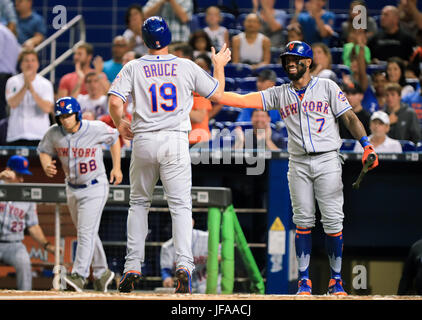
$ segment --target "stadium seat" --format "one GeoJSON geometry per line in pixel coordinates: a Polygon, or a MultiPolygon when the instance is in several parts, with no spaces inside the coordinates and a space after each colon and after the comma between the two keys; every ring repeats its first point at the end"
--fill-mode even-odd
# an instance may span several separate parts
{"type": "Polygon", "coordinates": [[[342,75],[343,73],[347,74],[350,74],[350,69],[346,65],[340,64],[333,64],[332,67],[332,69],[336,74],[339,79],[342,79],[342,75]]]}
{"type": "Polygon", "coordinates": [[[248,77],[244,78],[240,78],[236,79],[236,85],[238,90],[244,92],[244,91],[248,92],[257,91],[256,80],[257,80],[256,77],[248,77]]]}
{"type": "Polygon", "coordinates": [[[238,15],[236,20],[236,24],[238,29],[243,31],[244,30],[244,26],[243,23],[246,17],[249,13],[242,13],[238,15]]]}
{"type": "Polygon", "coordinates": [[[415,152],[416,150],[416,144],[411,141],[403,140],[399,140],[401,144],[403,153],[404,152],[415,152]]]}
{"type": "Polygon", "coordinates": [[[279,48],[276,48],[272,47],[271,50],[271,64],[279,64],[281,63],[280,58],[280,54],[282,53],[283,49],[279,48]]]}
{"type": "Polygon", "coordinates": [[[236,29],[228,29],[230,41],[231,39],[231,38],[237,35],[243,31],[236,29]]]}
{"type": "Polygon", "coordinates": [[[250,66],[246,64],[238,63],[230,63],[225,66],[225,73],[226,77],[237,78],[241,78],[248,77],[252,76],[252,70],[250,66]]]}
{"type": "Polygon", "coordinates": [[[232,78],[226,77],[225,80],[225,91],[236,91],[237,87],[236,80],[232,78]]]}
{"type": "Polygon", "coordinates": [[[225,122],[229,121],[231,122],[236,121],[238,117],[241,112],[241,110],[242,109],[228,106],[223,106],[219,113],[214,118],[216,122],[225,122]]]}
{"type": "Polygon", "coordinates": [[[226,12],[221,12],[222,18],[222,20],[221,25],[227,28],[228,29],[232,29],[236,28],[236,24],[237,22],[236,18],[233,14],[226,12]]]}
{"type": "Polygon", "coordinates": [[[406,79],[406,83],[407,85],[411,85],[415,90],[416,91],[418,89],[419,85],[419,79],[406,79]]]}
{"type": "Polygon", "coordinates": [[[341,47],[337,47],[335,48],[331,48],[330,50],[332,57],[332,64],[338,65],[336,64],[342,64],[343,62],[342,58],[343,52],[343,48],[341,47]]]}
{"type": "Polygon", "coordinates": [[[416,151],[418,152],[422,152],[422,141],[419,141],[416,146],[416,151]]]}
{"type": "Polygon", "coordinates": [[[277,78],[276,86],[278,86],[286,82],[283,78],[277,78]]]}
{"type": "Polygon", "coordinates": [[[349,14],[347,13],[338,13],[335,15],[335,19],[333,28],[336,32],[341,34],[342,28],[341,30],[341,26],[343,22],[348,20],[349,16],[349,14]]]}
{"type": "Polygon", "coordinates": [[[343,139],[343,141],[342,145],[340,149],[342,151],[353,151],[356,143],[356,140],[352,139],[343,139]]]}
{"type": "Polygon", "coordinates": [[[369,64],[368,66],[367,64],[367,69],[366,71],[368,75],[372,75],[374,72],[379,71],[385,71],[386,67],[385,65],[381,64],[369,64]]]}
{"type": "Polygon", "coordinates": [[[257,75],[263,70],[267,69],[271,69],[272,70],[276,73],[277,77],[284,78],[282,77],[287,77],[287,75],[284,70],[281,64],[269,64],[255,69],[254,74],[257,75]]]}

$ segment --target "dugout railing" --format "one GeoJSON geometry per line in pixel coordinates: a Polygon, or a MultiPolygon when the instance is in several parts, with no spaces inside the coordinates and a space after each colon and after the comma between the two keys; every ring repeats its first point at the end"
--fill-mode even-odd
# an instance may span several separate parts
{"type": "MultiPolygon", "coordinates": [[[[221,293],[232,293],[234,281],[234,248],[237,248],[248,274],[251,284],[251,291],[257,293],[265,293],[264,282],[244,236],[232,203],[232,196],[230,188],[214,187],[192,187],[191,191],[193,211],[204,209],[208,212],[208,227],[209,237],[208,241],[207,278],[207,293],[217,293],[218,273],[222,273],[221,293]],[[220,249],[220,233],[221,235],[221,252],[220,249]]],[[[55,254],[53,288],[59,290],[62,264],[62,253],[59,248],[64,245],[61,241],[61,218],[60,205],[66,203],[66,184],[30,183],[21,183],[17,184],[0,184],[0,201],[14,201],[44,203],[55,203],[55,225],[54,232],[56,249],[55,254]]],[[[115,186],[111,185],[106,206],[120,205],[129,206],[130,186],[126,185],[115,186]]],[[[151,211],[166,211],[167,201],[163,186],[156,186],[153,195],[151,211]]]]}

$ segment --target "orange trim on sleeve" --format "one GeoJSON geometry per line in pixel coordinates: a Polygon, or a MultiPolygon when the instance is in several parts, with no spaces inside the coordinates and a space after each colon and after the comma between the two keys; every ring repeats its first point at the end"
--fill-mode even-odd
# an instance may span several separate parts
{"type": "Polygon", "coordinates": [[[263,109],[263,104],[261,94],[258,92],[251,93],[244,95],[239,94],[232,92],[225,92],[224,91],[222,99],[218,102],[221,104],[229,106],[244,108],[254,108],[263,109]]]}

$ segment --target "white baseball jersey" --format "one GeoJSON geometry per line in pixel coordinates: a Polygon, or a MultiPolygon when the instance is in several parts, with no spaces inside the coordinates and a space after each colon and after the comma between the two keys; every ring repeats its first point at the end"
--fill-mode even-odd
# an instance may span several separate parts
{"type": "Polygon", "coordinates": [[[37,151],[41,153],[46,153],[53,157],[57,156],[60,160],[68,182],[75,184],[86,184],[101,175],[105,175],[105,170],[103,158],[102,144],[113,145],[118,138],[119,134],[117,130],[100,121],[94,121],[82,120],[80,129],[75,133],[67,133],[62,127],[55,124],[50,127],[38,146],[37,151]]]}
{"type": "Polygon", "coordinates": [[[24,229],[38,224],[38,221],[36,205],[35,203],[27,202],[0,202],[0,241],[20,241],[24,239],[24,229]]]}
{"type": "Polygon", "coordinates": [[[348,110],[352,108],[344,94],[336,83],[329,79],[325,79],[316,77],[312,77],[301,100],[295,91],[291,83],[270,88],[261,92],[264,110],[268,110],[277,109],[285,123],[288,131],[288,152],[293,155],[300,155],[338,150],[342,144],[342,140],[339,135],[338,118],[348,110]]]}
{"type": "Polygon", "coordinates": [[[213,95],[218,86],[218,81],[212,77],[192,61],[169,54],[167,55],[146,55],[136,60],[131,61],[125,65],[114,81],[108,93],[119,97],[126,102],[128,95],[132,95],[134,107],[133,111],[132,130],[134,134],[142,132],[161,130],[182,131],[191,131],[191,125],[189,114],[193,105],[193,91],[207,98],[213,95]]]}
{"type": "MultiPolygon", "coordinates": [[[[198,287],[200,282],[206,282],[206,269],[208,253],[208,232],[196,229],[193,229],[192,236],[192,252],[194,260],[195,267],[195,271],[192,276],[192,282],[193,287],[198,287]]],[[[176,255],[174,246],[173,239],[171,238],[163,244],[161,249],[160,256],[160,265],[161,269],[165,268],[174,271],[176,267],[176,255]]]]}

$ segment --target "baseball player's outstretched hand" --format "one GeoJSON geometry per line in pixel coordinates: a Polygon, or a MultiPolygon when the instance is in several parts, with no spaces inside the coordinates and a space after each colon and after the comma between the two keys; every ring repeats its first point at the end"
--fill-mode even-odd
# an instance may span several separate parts
{"type": "Polygon", "coordinates": [[[117,185],[120,184],[122,181],[123,175],[121,170],[113,168],[110,173],[110,183],[114,183],[112,184],[117,185]]]}
{"type": "Polygon", "coordinates": [[[124,139],[128,140],[132,140],[134,136],[132,131],[131,128],[131,124],[127,121],[123,119],[122,119],[119,124],[117,128],[120,134],[124,139]]]}
{"type": "Polygon", "coordinates": [[[225,66],[231,59],[231,51],[227,46],[225,42],[224,44],[220,51],[216,54],[215,48],[213,46],[211,49],[212,54],[211,57],[212,61],[214,65],[220,65],[225,66]]]}
{"type": "Polygon", "coordinates": [[[373,169],[378,166],[378,156],[374,150],[373,146],[372,145],[368,145],[364,147],[364,152],[362,158],[362,163],[364,166],[368,158],[369,154],[374,154],[375,156],[375,160],[372,165],[368,167],[368,171],[369,170],[373,169]]]}

